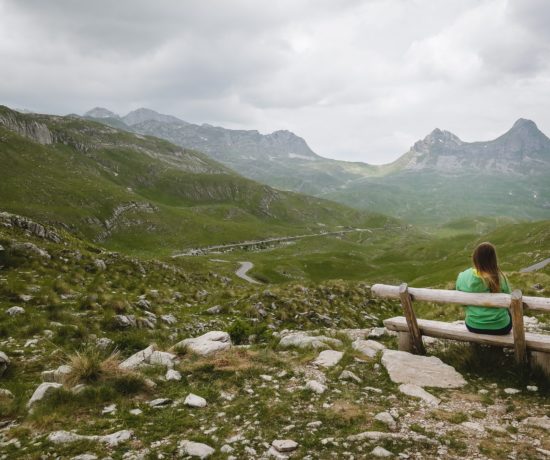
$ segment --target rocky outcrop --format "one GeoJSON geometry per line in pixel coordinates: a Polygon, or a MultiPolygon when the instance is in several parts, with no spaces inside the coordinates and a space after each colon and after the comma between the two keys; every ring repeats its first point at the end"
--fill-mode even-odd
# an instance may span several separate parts
{"type": "Polygon", "coordinates": [[[72,432],[64,431],[51,432],[47,439],[54,444],[64,444],[82,441],[93,441],[102,443],[110,447],[115,447],[122,443],[131,439],[133,435],[133,432],[129,430],[122,430],[111,434],[99,436],[100,435],[80,435],[72,432]]]}
{"type": "Polygon", "coordinates": [[[230,337],[228,333],[221,331],[211,331],[199,337],[182,340],[173,347],[177,350],[186,350],[199,355],[209,355],[224,350],[228,349],[232,346],[230,337]]]}
{"type": "Polygon", "coordinates": [[[19,114],[13,111],[1,110],[0,113],[0,124],[12,131],[28,139],[43,145],[53,144],[54,140],[54,137],[52,133],[45,124],[29,118],[24,115],[19,114]]]}
{"type": "Polygon", "coordinates": [[[6,212],[0,212],[0,224],[10,227],[14,227],[22,229],[28,232],[32,235],[40,238],[49,240],[56,243],[62,242],[62,238],[54,231],[48,229],[44,226],[28,218],[6,212]]]}

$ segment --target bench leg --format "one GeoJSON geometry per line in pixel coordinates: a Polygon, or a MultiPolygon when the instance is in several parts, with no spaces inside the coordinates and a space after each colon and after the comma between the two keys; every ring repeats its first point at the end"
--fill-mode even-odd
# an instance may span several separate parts
{"type": "Polygon", "coordinates": [[[399,351],[414,352],[412,344],[412,338],[410,333],[408,332],[399,332],[398,339],[398,349],[399,351]]]}
{"type": "Polygon", "coordinates": [[[535,351],[530,351],[530,364],[535,367],[539,367],[549,379],[550,377],[550,353],[547,353],[535,351]]]}

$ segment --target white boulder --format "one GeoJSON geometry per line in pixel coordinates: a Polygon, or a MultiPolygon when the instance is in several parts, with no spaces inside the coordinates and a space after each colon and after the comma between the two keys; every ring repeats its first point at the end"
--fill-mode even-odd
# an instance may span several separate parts
{"type": "Polygon", "coordinates": [[[333,346],[342,346],[342,342],[340,340],[321,335],[316,336],[312,336],[302,331],[288,333],[282,337],[278,345],[283,348],[291,347],[304,348],[312,348],[316,349],[323,348],[329,348],[333,346]]]}
{"type": "Polygon", "coordinates": [[[209,355],[230,348],[232,344],[228,333],[221,331],[211,331],[201,336],[194,338],[185,339],[176,344],[174,348],[178,350],[188,350],[199,355],[209,355]]]}
{"type": "Polygon", "coordinates": [[[34,392],[27,404],[27,406],[29,409],[32,405],[41,400],[49,393],[57,389],[62,388],[62,385],[58,383],[45,382],[45,383],[40,384],[34,392]]]}
{"type": "Polygon", "coordinates": [[[208,406],[207,405],[207,403],[205,399],[197,395],[191,393],[184,399],[184,404],[190,407],[196,407],[200,408],[208,406]]]}
{"type": "Polygon", "coordinates": [[[367,340],[357,339],[352,344],[352,348],[362,354],[368,357],[373,358],[377,355],[379,351],[384,350],[386,347],[382,344],[376,341],[372,340],[367,340]]]}
{"type": "Polygon", "coordinates": [[[327,368],[335,366],[341,360],[343,356],[343,352],[332,350],[323,350],[313,362],[313,364],[319,366],[327,368]]]}
{"type": "Polygon", "coordinates": [[[436,397],[426,391],[421,387],[413,384],[407,383],[409,384],[401,384],[398,388],[400,392],[409,396],[419,398],[431,406],[438,406],[440,402],[439,398],[436,397]]]}
{"type": "Polygon", "coordinates": [[[178,445],[180,455],[187,455],[193,457],[197,457],[201,459],[207,458],[215,452],[215,449],[205,444],[191,441],[187,440],[182,440],[178,445]]]}

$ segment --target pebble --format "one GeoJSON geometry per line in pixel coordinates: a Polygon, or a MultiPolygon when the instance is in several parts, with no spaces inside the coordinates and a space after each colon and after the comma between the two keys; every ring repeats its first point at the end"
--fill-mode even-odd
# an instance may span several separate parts
{"type": "Polygon", "coordinates": [[[311,380],[307,382],[306,383],[305,387],[310,390],[318,394],[323,394],[327,389],[327,387],[323,384],[315,380],[311,380]]]}
{"type": "Polygon", "coordinates": [[[286,440],[275,440],[272,442],[272,446],[277,450],[280,452],[290,452],[296,450],[298,446],[298,443],[294,441],[289,439],[284,439],[286,440]]]}
{"type": "Polygon", "coordinates": [[[168,370],[165,377],[167,381],[180,381],[182,378],[182,376],[180,372],[176,370],[172,369],[168,369],[168,370]]]}
{"type": "Polygon", "coordinates": [[[504,393],[511,395],[516,394],[521,392],[521,390],[513,388],[505,388],[504,391],[504,393]]]}

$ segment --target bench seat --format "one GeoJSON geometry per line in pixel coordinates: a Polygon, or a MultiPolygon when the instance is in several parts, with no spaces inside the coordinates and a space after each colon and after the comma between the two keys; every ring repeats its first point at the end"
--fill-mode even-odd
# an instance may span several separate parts
{"type": "MultiPolygon", "coordinates": [[[[431,320],[418,319],[417,322],[422,335],[444,339],[448,339],[467,342],[472,342],[490,345],[514,348],[514,337],[512,333],[504,336],[499,336],[473,333],[468,331],[464,325],[460,325],[431,320]]],[[[525,332],[525,341],[527,350],[550,353],[550,335],[537,334],[525,332]]],[[[384,320],[384,324],[387,329],[402,333],[409,333],[409,329],[405,317],[400,316],[384,320]]]]}

